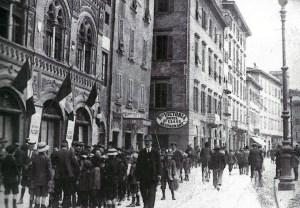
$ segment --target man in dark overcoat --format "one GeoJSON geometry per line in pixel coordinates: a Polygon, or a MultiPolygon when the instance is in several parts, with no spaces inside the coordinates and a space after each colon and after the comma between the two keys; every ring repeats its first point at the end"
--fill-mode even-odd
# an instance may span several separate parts
{"type": "Polygon", "coordinates": [[[158,182],[161,178],[161,170],[160,155],[158,151],[152,148],[152,137],[151,135],[147,135],[144,140],[146,148],[140,151],[137,162],[136,169],[137,180],[139,180],[141,193],[144,204],[144,208],[154,208],[156,191],[156,187],[158,182]]]}
{"type": "Polygon", "coordinates": [[[260,183],[261,182],[262,176],[262,171],[263,159],[263,154],[261,150],[259,150],[257,144],[252,144],[253,148],[250,151],[248,159],[251,169],[251,178],[253,178],[254,172],[254,171],[258,171],[259,179],[260,183]]]}

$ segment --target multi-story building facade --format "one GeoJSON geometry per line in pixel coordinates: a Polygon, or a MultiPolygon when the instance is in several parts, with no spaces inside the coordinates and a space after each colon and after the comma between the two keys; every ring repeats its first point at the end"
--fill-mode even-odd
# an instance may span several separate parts
{"type": "Polygon", "coordinates": [[[114,10],[113,14],[114,28],[114,32],[112,50],[112,88],[111,103],[110,136],[113,147],[123,147],[127,149],[132,148],[141,148],[143,144],[143,136],[148,133],[148,128],[152,123],[148,120],[149,110],[149,101],[150,87],[152,47],[153,22],[154,16],[153,12],[154,8],[154,0],[139,1],[135,0],[126,1],[122,0],[112,1],[114,10]]]}
{"type": "Polygon", "coordinates": [[[260,85],[252,76],[248,74],[247,77],[246,83],[247,89],[247,115],[248,133],[248,137],[246,143],[249,144],[249,139],[251,138],[259,140],[261,140],[263,144],[265,143],[260,137],[260,115],[263,110],[263,108],[261,96],[262,87],[260,85]]]}
{"type": "Polygon", "coordinates": [[[225,78],[223,67],[223,36],[226,25],[220,6],[220,2],[213,0],[183,1],[179,0],[165,1],[156,0],[154,31],[153,58],[151,79],[150,118],[156,122],[152,124],[151,132],[163,148],[167,148],[170,143],[176,142],[179,148],[185,148],[189,143],[193,146],[200,145],[207,141],[214,145],[222,145],[225,143],[224,136],[224,129],[222,125],[223,113],[223,102],[225,78]]]}
{"type": "Polygon", "coordinates": [[[233,92],[228,96],[229,111],[230,109],[232,111],[229,124],[229,128],[227,140],[227,147],[234,150],[238,149],[246,145],[247,139],[247,111],[246,100],[247,96],[246,85],[246,68],[245,64],[247,55],[246,54],[246,43],[247,37],[251,36],[251,32],[241,13],[239,9],[234,1],[223,1],[222,3],[223,13],[225,18],[228,23],[229,27],[226,28],[224,34],[224,69],[226,76],[227,81],[228,79],[227,88],[233,92]]]}
{"type": "Polygon", "coordinates": [[[282,120],[281,116],[282,108],[282,100],[281,102],[282,96],[282,85],[279,79],[268,73],[255,67],[252,68],[248,67],[246,72],[255,79],[260,85],[263,88],[261,92],[261,97],[262,101],[263,109],[260,114],[260,130],[259,134],[263,137],[266,143],[268,148],[269,148],[279,143],[281,143],[282,139],[282,120]]]}
{"type": "Polygon", "coordinates": [[[291,130],[291,135],[293,139],[293,145],[300,144],[300,91],[296,89],[290,89],[289,91],[290,101],[289,99],[290,111],[290,117],[291,121],[292,121],[290,126],[291,130]]]}
{"type": "Polygon", "coordinates": [[[104,145],[107,135],[107,120],[108,116],[107,99],[108,95],[107,88],[107,82],[110,75],[109,67],[111,23],[111,7],[109,2],[87,0],[83,1],[71,0],[59,0],[37,1],[30,0],[28,1],[1,1],[0,6],[1,21],[0,26],[0,123],[0,139],[6,139],[9,143],[16,142],[22,142],[28,135],[30,119],[25,114],[25,93],[19,91],[11,85],[14,79],[27,58],[33,72],[33,88],[35,107],[42,110],[40,141],[45,141],[51,148],[59,146],[62,140],[66,138],[66,130],[67,120],[65,110],[56,101],[56,96],[62,82],[70,72],[72,81],[74,111],[76,115],[74,140],[82,141],[88,144],[100,142],[104,145]],[[100,106],[96,112],[85,104],[87,98],[95,82],[97,86],[100,106]],[[92,138],[92,123],[97,113],[99,115],[98,134],[97,138],[92,138]]]}

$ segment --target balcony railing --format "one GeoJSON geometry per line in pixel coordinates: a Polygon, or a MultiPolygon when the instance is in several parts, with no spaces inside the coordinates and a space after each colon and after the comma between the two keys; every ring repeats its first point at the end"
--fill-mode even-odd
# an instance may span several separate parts
{"type": "Polygon", "coordinates": [[[223,115],[227,117],[231,116],[232,109],[231,106],[227,106],[224,108],[223,115]]]}
{"type": "Polygon", "coordinates": [[[220,116],[217,114],[212,113],[208,113],[207,116],[207,124],[211,127],[216,127],[220,125],[221,125],[221,123],[220,116]]]}
{"type": "Polygon", "coordinates": [[[23,46],[11,42],[4,38],[0,37],[0,59],[3,59],[13,64],[21,66],[26,60],[26,58],[31,58],[32,62],[33,71],[42,72],[42,73],[58,79],[62,81],[70,70],[72,78],[76,86],[79,86],[83,88],[90,89],[93,85],[96,80],[95,75],[90,75],[75,69],[75,67],[62,63],[58,62],[55,60],[47,56],[28,49],[23,46]]]}
{"type": "Polygon", "coordinates": [[[248,128],[247,129],[247,124],[244,123],[236,120],[232,121],[232,128],[236,130],[237,131],[243,132],[247,132],[248,128]]]}
{"type": "Polygon", "coordinates": [[[227,94],[231,94],[232,92],[232,85],[227,82],[224,89],[224,93],[227,94]]]}

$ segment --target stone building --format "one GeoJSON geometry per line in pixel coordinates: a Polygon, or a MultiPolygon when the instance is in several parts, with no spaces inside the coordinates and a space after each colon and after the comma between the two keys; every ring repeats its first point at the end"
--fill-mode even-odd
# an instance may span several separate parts
{"type": "Polygon", "coordinates": [[[225,95],[223,92],[226,81],[223,66],[223,36],[226,25],[220,6],[220,1],[210,0],[188,1],[176,0],[164,1],[156,0],[153,45],[153,57],[151,79],[150,112],[150,117],[153,122],[151,132],[161,148],[167,148],[172,142],[176,142],[179,148],[184,149],[189,143],[194,147],[198,145],[202,145],[207,141],[214,145],[223,145],[225,142],[223,115],[223,99],[225,95]]]}
{"type": "Polygon", "coordinates": [[[290,100],[289,98],[290,112],[290,118],[292,121],[292,125],[290,126],[292,134],[293,141],[293,145],[300,144],[300,91],[297,89],[290,89],[289,92],[290,100]],[[290,105],[291,104],[293,105],[290,105]]]}
{"type": "Polygon", "coordinates": [[[0,2],[0,109],[0,139],[6,139],[10,142],[22,142],[28,135],[30,119],[25,116],[25,94],[15,89],[11,84],[27,57],[33,72],[33,86],[35,107],[42,110],[41,132],[39,140],[47,142],[51,147],[59,147],[62,140],[66,138],[66,130],[67,120],[65,110],[55,101],[56,95],[66,75],[70,72],[72,81],[74,111],[76,115],[74,140],[82,141],[88,144],[100,143],[105,144],[107,136],[108,100],[107,82],[110,75],[109,65],[111,24],[111,8],[110,1],[98,0],[86,0],[82,1],[74,0],[50,0],[38,1],[30,0],[22,1],[9,0],[0,2]],[[97,84],[99,108],[95,110],[88,107],[85,102],[95,82],[97,84]],[[92,138],[92,123],[97,113],[100,120],[97,127],[98,132],[96,137],[92,138]]]}
{"type": "Polygon", "coordinates": [[[113,30],[112,61],[113,65],[112,70],[112,90],[110,102],[111,103],[110,134],[112,145],[116,147],[134,148],[141,148],[143,144],[143,136],[148,133],[148,128],[152,123],[148,120],[149,110],[149,101],[150,87],[152,39],[154,16],[153,12],[154,4],[154,0],[146,0],[142,1],[132,0],[127,1],[121,0],[112,1],[113,5],[113,16],[114,26],[113,30]]]}
{"type": "Polygon", "coordinates": [[[226,75],[227,79],[228,79],[227,88],[233,92],[228,96],[229,110],[232,110],[229,125],[228,140],[227,144],[228,148],[235,150],[240,148],[246,145],[247,137],[247,132],[248,128],[246,123],[247,119],[246,117],[247,113],[246,99],[247,95],[246,88],[246,68],[245,64],[247,55],[246,54],[246,43],[247,37],[251,36],[251,32],[241,13],[239,9],[234,1],[223,1],[222,3],[223,13],[225,18],[229,25],[225,30],[224,39],[224,59],[226,75]]]}
{"type": "Polygon", "coordinates": [[[266,143],[268,148],[276,145],[280,143],[281,144],[283,134],[282,131],[283,127],[282,126],[282,120],[281,116],[282,110],[282,85],[279,79],[268,73],[263,70],[259,69],[255,66],[252,68],[247,66],[247,73],[255,79],[263,89],[262,88],[261,95],[263,109],[260,114],[260,130],[259,134],[263,137],[266,143]]]}

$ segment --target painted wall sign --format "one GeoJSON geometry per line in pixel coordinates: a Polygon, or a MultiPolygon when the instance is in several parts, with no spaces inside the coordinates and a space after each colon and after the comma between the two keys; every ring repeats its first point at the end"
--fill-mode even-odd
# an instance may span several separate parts
{"type": "Polygon", "coordinates": [[[188,121],[188,117],[183,113],[175,111],[168,111],[162,113],[157,116],[156,121],[161,127],[168,128],[180,128],[186,125],[188,121]]]}

